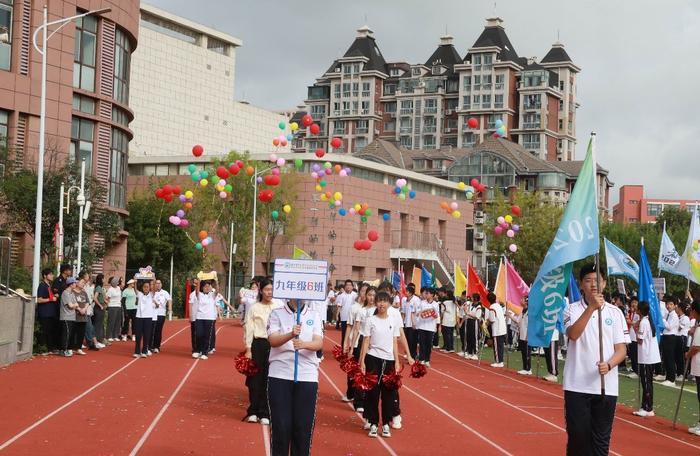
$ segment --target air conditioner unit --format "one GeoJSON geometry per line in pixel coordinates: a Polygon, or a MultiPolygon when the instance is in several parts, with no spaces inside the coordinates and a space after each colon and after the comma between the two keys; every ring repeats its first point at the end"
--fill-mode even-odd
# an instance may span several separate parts
{"type": "Polygon", "coordinates": [[[474,223],[477,225],[483,225],[485,223],[485,219],[482,217],[475,217],[474,219],[474,223]]]}
{"type": "Polygon", "coordinates": [[[478,218],[484,218],[484,212],[482,211],[475,211],[474,216],[478,218]]]}
{"type": "Polygon", "coordinates": [[[485,251],[485,247],[484,243],[475,243],[473,246],[473,250],[476,252],[481,252],[485,251]]]}
{"type": "Polygon", "coordinates": [[[481,232],[477,232],[474,234],[474,238],[478,240],[482,240],[485,239],[485,233],[481,232]]]}

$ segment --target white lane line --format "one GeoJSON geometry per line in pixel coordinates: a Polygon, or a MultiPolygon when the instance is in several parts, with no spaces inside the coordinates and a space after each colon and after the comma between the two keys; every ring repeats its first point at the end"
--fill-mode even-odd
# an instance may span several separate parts
{"type": "MultiPolygon", "coordinates": [[[[460,362],[470,367],[484,371],[507,379],[543,393],[558,398],[563,399],[563,395],[557,394],[540,388],[507,375],[501,374],[492,370],[480,367],[472,364],[465,360],[443,354],[438,352],[437,355],[446,357],[460,362]]],[[[691,443],[670,436],[656,430],[618,416],[616,414],[615,419],[630,424],[648,431],[676,442],[689,446],[693,448],[700,449],[700,447],[691,443]]]]}
{"type": "MultiPolygon", "coordinates": [[[[195,359],[195,361],[178,385],[161,409],[144,433],[130,453],[130,456],[135,456],[141,448],[148,438],[166,411],[172,403],[179,392],[201,359],[195,359]]],[[[225,326],[223,325],[216,330],[217,335],[225,326]]]]}
{"type": "MultiPolygon", "coordinates": [[[[125,365],[88,389],[79,395],[59,407],[34,423],[26,428],[22,431],[3,443],[0,447],[0,451],[3,450],[22,437],[49,419],[84,397],[88,394],[114,377],[140,359],[138,358],[134,358],[125,365]]],[[[163,345],[190,326],[186,326],[162,342],[163,345]]]]}
{"type": "Polygon", "coordinates": [[[271,450],[270,435],[269,426],[261,424],[263,436],[264,445],[266,456],[271,456],[271,450]]]}
{"type": "MultiPolygon", "coordinates": [[[[381,445],[385,448],[390,455],[394,456],[398,456],[396,452],[386,443],[385,439],[378,435],[377,439],[381,445]]],[[[339,396],[343,396],[343,394],[336,384],[332,381],[330,377],[319,367],[319,371],[324,377],[331,385],[335,389],[339,396]]],[[[361,422],[363,422],[363,417],[359,412],[355,412],[352,403],[346,403],[355,414],[360,418],[361,422]]]]}

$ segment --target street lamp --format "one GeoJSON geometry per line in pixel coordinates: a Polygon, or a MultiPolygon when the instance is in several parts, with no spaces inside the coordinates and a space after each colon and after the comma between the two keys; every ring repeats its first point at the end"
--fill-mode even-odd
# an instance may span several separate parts
{"type": "Polygon", "coordinates": [[[31,295],[35,297],[34,302],[36,307],[36,295],[40,279],[41,245],[43,201],[43,184],[45,140],[46,94],[47,64],[46,52],[48,39],[68,23],[75,19],[91,15],[96,15],[109,12],[112,8],[106,8],[95,10],[69,17],[48,22],[48,10],[45,4],[43,10],[43,23],[33,32],[33,46],[42,57],[40,112],[40,122],[37,181],[36,209],[34,243],[32,285],[31,295]],[[37,35],[42,32],[40,49],[37,43],[37,35]],[[48,27],[58,25],[52,32],[48,34],[48,27]]]}
{"type": "Polygon", "coordinates": [[[257,204],[257,192],[258,184],[257,180],[260,175],[269,171],[276,167],[269,167],[259,171],[256,165],[255,171],[251,178],[254,187],[253,198],[252,243],[251,266],[251,279],[255,276],[256,247],[256,232],[257,204]]]}
{"type": "Polygon", "coordinates": [[[77,268],[79,273],[81,268],[82,252],[82,243],[83,221],[88,219],[91,206],[91,202],[86,200],[84,191],[85,175],[85,159],[81,159],[81,183],[80,187],[74,186],[69,187],[67,191],[64,191],[65,185],[64,183],[61,184],[59,209],[58,252],[59,263],[57,267],[60,274],[60,264],[63,260],[64,240],[63,215],[64,209],[64,197],[68,203],[65,206],[65,213],[69,215],[70,205],[70,197],[71,191],[75,190],[79,192],[76,199],[80,212],[79,218],[78,243],[78,249],[77,268]]]}

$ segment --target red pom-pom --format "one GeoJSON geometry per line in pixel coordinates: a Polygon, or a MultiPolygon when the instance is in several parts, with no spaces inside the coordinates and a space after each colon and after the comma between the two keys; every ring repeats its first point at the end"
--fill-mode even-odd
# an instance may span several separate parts
{"type": "Polygon", "coordinates": [[[353,377],[353,386],[357,389],[364,391],[369,391],[373,389],[377,385],[378,379],[378,374],[369,372],[364,374],[360,371],[357,371],[353,377]]]}
{"type": "Polygon", "coordinates": [[[411,371],[410,376],[413,378],[420,378],[426,375],[427,373],[427,369],[424,365],[417,361],[411,366],[411,371]]]}
{"type": "Polygon", "coordinates": [[[250,359],[245,356],[245,352],[241,352],[235,357],[234,362],[236,370],[240,373],[247,376],[252,376],[256,375],[259,371],[257,364],[254,360],[250,359]]]}
{"type": "Polygon", "coordinates": [[[353,357],[347,357],[340,362],[340,367],[344,372],[348,374],[349,377],[354,377],[355,374],[360,371],[359,364],[353,357]]]}
{"type": "Polygon", "coordinates": [[[335,345],[332,350],[332,354],[335,359],[340,362],[346,358],[347,358],[343,351],[342,347],[339,345],[335,345]]]}
{"type": "Polygon", "coordinates": [[[402,385],[402,375],[398,372],[392,370],[382,376],[382,382],[388,389],[393,390],[398,390],[402,385]]]}

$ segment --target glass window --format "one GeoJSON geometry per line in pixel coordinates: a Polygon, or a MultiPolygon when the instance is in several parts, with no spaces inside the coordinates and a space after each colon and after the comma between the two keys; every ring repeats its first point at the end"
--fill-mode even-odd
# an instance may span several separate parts
{"type": "Polygon", "coordinates": [[[112,128],[112,139],[110,159],[109,188],[109,205],[113,207],[126,208],[126,186],[127,166],[128,138],[126,134],[118,129],[112,128]]]}
{"type": "Polygon", "coordinates": [[[94,122],[90,120],[74,117],[72,119],[70,154],[70,161],[75,162],[84,159],[86,164],[86,173],[90,174],[92,170],[92,164],[94,137],[94,122]]]}
{"type": "Polygon", "coordinates": [[[9,112],[4,110],[0,110],[0,147],[6,147],[7,145],[8,128],[9,122],[9,112]]]}
{"type": "Polygon", "coordinates": [[[81,18],[76,19],[73,77],[73,86],[91,92],[95,90],[96,45],[97,23],[97,18],[90,16],[86,16],[81,18]]]}
{"type": "Polygon", "coordinates": [[[395,131],[396,129],[396,124],[395,120],[392,120],[384,123],[384,130],[387,131],[395,131]]]}
{"type": "Polygon", "coordinates": [[[470,155],[456,162],[448,169],[448,180],[455,182],[469,182],[472,178],[476,178],[485,185],[505,193],[508,187],[514,185],[515,181],[515,168],[508,162],[499,156],[487,151],[482,151],[470,155]]]}
{"type": "Polygon", "coordinates": [[[152,16],[142,11],[140,25],[146,28],[171,37],[191,44],[196,44],[198,37],[197,33],[178,24],[152,16]]]}
{"type": "Polygon", "coordinates": [[[124,126],[124,127],[128,127],[129,123],[129,116],[127,112],[116,106],[113,106],[112,111],[112,121],[124,126]]]}
{"type": "Polygon", "coordinates": [[[544,188],[553,189],[566,189],[566,178],[564,174],[558,173],[540,173],[537,178],[537,185],[540,189],[544,188]]]}
{"type": "Polygon", "coordinates": [[[121,30],[117,28],[115,38],[114,86],[114,99],[124,104],[128,104],[129,89],[130,59],[132,50],[130,42],[126,34],[121,30]]]}
{"type": "Polygon", "coordinates": [[[13,21],[13,4],[14,0],[0,0],[0,70],[10,70],[11,62],[12,25],[13,21]]]}
{"type": "Polygon", "coordinates": [[[662,210],[663,209],[662,204],[652,203],[648,203],[647,206],[647,215],[650,216],[657,216],[661,214],[662,210]]]}
{"type": "Polygon", "coordinates": [[[384,104],[384,112],[389,113],[395,113],[396,111],[396,102],[390,102],[384,104]]]}
{"type": "Polygon", "coordinates": [[[207,48],[212,51],[223,55],[227,55],[228,45],[224,42],[210,36],[207,36],[207,48]]]}
{"type": "Polygon", "coordinates": [[[95,100],[89,97],[84,96],[77,94],[73,94],[73,110],[79,111],[90,114],[95,114],[96,102],[95,100]]]}

